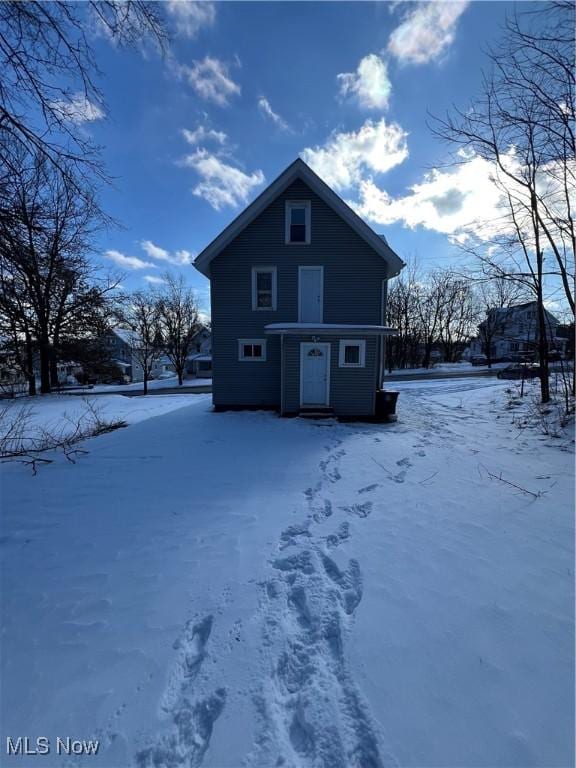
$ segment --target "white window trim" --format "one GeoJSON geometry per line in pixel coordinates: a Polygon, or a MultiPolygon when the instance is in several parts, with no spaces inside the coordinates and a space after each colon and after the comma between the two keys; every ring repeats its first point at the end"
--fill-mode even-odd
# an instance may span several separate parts
{"type": "Polygon", "coordinates": [[[303,399],[303,393],[304,359],[308,348],[319,346],[324,348],[326,357],[327,375],[326,380],[325,403],[324,407],[330,407],[331,377],[331,343],[327,342],[318,343],[312,342],[300,342],[300,407],[304,407],[307,405],[303,399]]]}
{"type": "Polygon", "coordinates": [[[348,340],[342,339],[339,343],[339,368],[365,368],[365,361],[366,341],[356,339],[348,340]],[[359,363],[345,363],[345,348],[348,346],[355,346],[359,348],[359,363]]]}
{"type": "Polygon", "coordinates": [[[267,351],[266,347],[267,343],[267,339],[238,339],[238,357],[239,361],[254,362],[265,362],[267,358],[267,351]],[[262,346],[262,357],[245,357],[243,354],[243,346],[247,344],[253,345],[257,344],[262,346]]]}
{"type": "Polygon", "coordinates": [[[319,265],[315,266],[309,265],[311,266],[298,266],[298,322],[303,322],[302,317],[301,288],[301,275],[303,270],[320,270],[320,312],[321,318],[320,323],[324,322],[323,306],[324,292],[324,266],[319,265]]]}
{"type": "Polygon", "coordinates": [[[301,246],[310,245],[311,241],[311,200],[285,200],[285,244],[292,246],[301,246]],[[305,207],[305,215],[306,237],[305,242],[290,242],[290,213],[291,209],[296,207],[305,207]]]}
{"type": "Polygon", "coordinates": [[[251,273],[252,301],[252,311],[265,311],[269,312],[277,310],[277,267],[273,266],[253,266],[251,273]],[[257,273],[266,272],[272,274],[272,307],[257,307],[257,273]]]}

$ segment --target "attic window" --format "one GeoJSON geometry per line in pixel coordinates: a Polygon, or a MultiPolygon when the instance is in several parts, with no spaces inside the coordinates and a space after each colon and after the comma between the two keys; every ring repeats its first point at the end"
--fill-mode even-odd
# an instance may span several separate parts
{"type": "Polygon", "coordinates": [[[302,201],[288,200],[286,203],[286,215],[285,238],[286,244],[294,244],[303,245],[310,244],[311,216],[311,208],[310,201],[302,201]]]}

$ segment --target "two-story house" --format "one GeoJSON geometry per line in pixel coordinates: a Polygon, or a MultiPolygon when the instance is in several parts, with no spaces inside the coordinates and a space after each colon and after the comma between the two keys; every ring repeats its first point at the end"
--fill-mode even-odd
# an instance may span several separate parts
{"type": "Polygon", "coordinates": [[[186,360],[186,371],[187,375],[203,378],[212,376],[212,337],[210,328],[206,326],[202,326],[194,336],[191,345],[190,352],[186,360]]]}
{"type": "Polygon", "coordinates": [[[210,279],[212,323],[213,403],[216,410],[243,408],[272,408],[287,416],[308,410],[329,410],[341,417],[374,417],[384,369],[385,337],[394,331],[384,325],[388,280],[399,273],[404,265],[382,236],[378,235],[300,159],[296,160],[195,258],[195,267],[210,279]]]}
{"type": "MultiPolygon", "coordinates": [[[[143,382],[144,374],[137,352],[140,342],[137,334],[131,330],[119,327],[115,327],[107,331],[102,338],[103,343],[108,350],[112,361],[131,382],[143,382]]],[[[174,371],[174,367],[168,358],[164,354],[159,354],[152,364],[151,378],[156,378],[161,374],[174,371]]]]}
{"type": "MultiPolygon", "coordinates": [[[[478,338],[472,341],[469,347],[469,356],[490,353],[491,360],[506,359],[511,359],[534,356],[538,347],[539,335],[537,308],[537,301],[531,301],[507,307],[489,309],[485,320],[480,323],[478,338]]],[[[565,345],[562,339],[557,338],[558,319],[549,311],[545,309],[546,331],[549,349],[565,352],[565,345]]]]}

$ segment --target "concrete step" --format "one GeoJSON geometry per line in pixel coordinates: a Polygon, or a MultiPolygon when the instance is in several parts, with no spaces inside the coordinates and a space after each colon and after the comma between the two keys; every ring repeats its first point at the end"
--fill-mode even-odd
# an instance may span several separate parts
{"type": "Polygon", "coordinates": [[[334,417],[334,412],[333,408],[327,407],[304,407],[300,409],[299,414],[300,417],[312,419],[328,419],[334,417]]]}

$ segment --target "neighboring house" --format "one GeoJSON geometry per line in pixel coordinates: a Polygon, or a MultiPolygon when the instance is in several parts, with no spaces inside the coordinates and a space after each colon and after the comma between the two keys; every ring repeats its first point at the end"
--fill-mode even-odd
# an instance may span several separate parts
{"type": "Polygon", "coordinates": [[[567,359],[573,359],[575,350],[575,327],[574,322],[567,324],[559,324],[556,329],[556,338],[557,346],[564,354],[567,359]]]}
{"type": "Polygon", "coordinates": [[[189,356],[186,360],[186,374],[191,377],[206,378],[212,377],[212,357],[211,353],[197,353],[189,356]]]}
{"type": "Polygon", "coordinates": [[[377,411],[376,402],[384,371],[385,337],[394,331],[384,325],[388,280],[398,274],[405,265],[382,237],[374,233],[300,158],[293,163],[196,258],[195,267],[210,279],[213,370],[213,402],[216,410],[239,408],[274,408],[284,415],[296,414],[305,409],[331,411],[340,416],[373,417],[377,411]]]}
{"type": "MultiPolygon", "coordinates": [[[[504,308],[498,308],[489,310],[487,319],[482,322],[479,327],[479,336],[470,343],[467,357],[486,353],[486,340],[490,341],[491,359],[507,358],[525,355],[533,355],[537,348],[539,339],[537,309],[537,302],[533,301],[504,308]]],[[[548,342],[550,350],[565,351],[565,341],[557,336],[559,321],[549,312],[545,309],[548,342]]]]}
{"type": "MultiPolygon", "coordinates": [[[[143,370],[133,350],[138,349],[139,338],[132,330],[116,327],[104,334],[103,342],[109,351],[111,359],[131,382],[143,382],[143,370]]],[[[166,356],[162,355],[154,363],[150,378],[155,378],[165,371],[173,371],[174,367],[166,356]]]]}
{"type": "Polygon", "coordinates": [[[210,328],[203,326],[195,335],[192,340],[191,347],[191,354],[202,353],[207,354],[211,354],[212,348],[212,336],[210,328]]]}
{"type": "Polygon", "coordinates": [[[61,361],[57,363],[57,375],[59,384],[72,384],[76,382],[76,377],[82,375],[82,366],[74,361],[61,361]]]}
{"type": "Polygon", "coordinates": [[[203,326],[193,338],[190,353],[187,358],[186,363],[186,374],[190,376],[203,378],[212,376],[212,336],[210,328],[203,326]]]}

